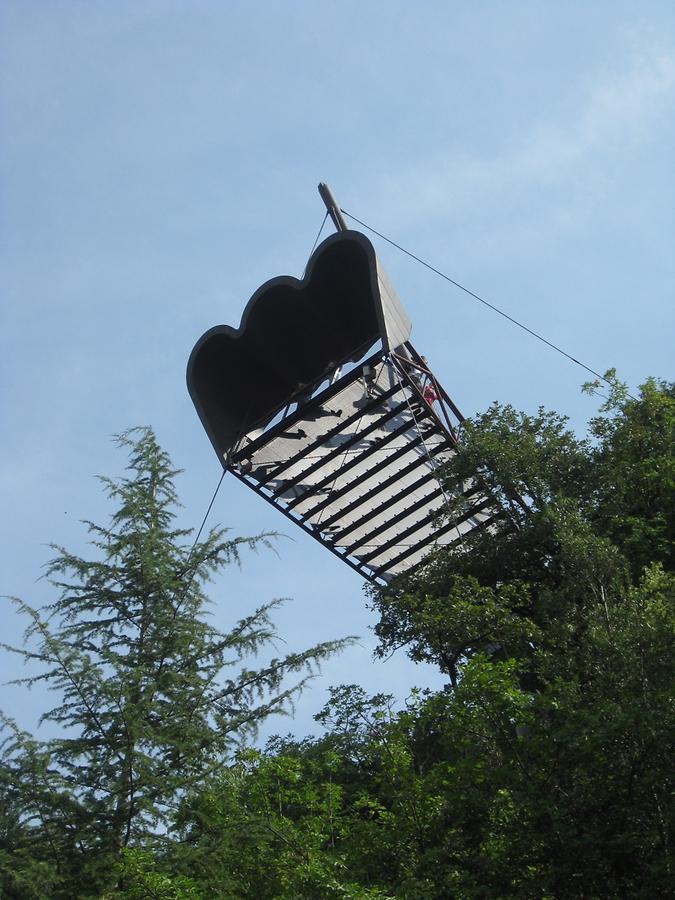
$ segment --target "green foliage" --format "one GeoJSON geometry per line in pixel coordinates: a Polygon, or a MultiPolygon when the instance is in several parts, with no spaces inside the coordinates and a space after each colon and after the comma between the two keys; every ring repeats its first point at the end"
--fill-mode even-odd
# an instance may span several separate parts
{"type": "Polygon", "coordinates": [[[122,851],[121,856],[115,867],[115,873],[120,887],[103,895],[101,900],[158,900],[201,900],[204,896],[191,879],[182,876],[172,877],[157,871],[157,864],[153,855],[139,849],[127,848],[122,851]]]}
{"type": "MultiPolygon", "coordinates": [[[[465,428],[464,449],[447,470],[449,485],[473,478],[508,511],[495,532],[474,535],[434,559],[421,574],[371,595],[378,619],[379,656],[404,648],[413,659],[435,663],[449,678],[446,689],[435,694],[415,694],[399,712],[385,696],[369,698],[356,686],[337,688],[318,718],[327,731],[319,740],[272,742],[266,752],[240,759],[207,794],[197,791],[184,806],[181,835],[188,859],[213,860],[234,879],[226,896],[321,897],[352,895],[411,898],[660,897],[671,893],[674,814],[672,783],[675,585],[669,542],[672,532],[672,388],[649,382],[636,402],[617,386],[602,416],[593,421],[589,440],[576,439],[560,416],[542,412],[532,418],[498,406],[465,428]]],[[[203,864],[191,874],[216,897],[220,875],[203,864]]]]}
{"type": "MultiPolygon", "coordinates": [[[[58,628],[29,611],[38,645],[33,658],[48,664],[47,677],[65,699],[50,715],[73,733],[42,746],[8,724],[6,758],[1,771],[0,868],[7,897],[268,898],[402,898],[414,900],[493,898],[565,898],[664,897],[672,894],[675,817],[672,776],[675,666],[675,572],[673,568],[673,386],[649,381],[636,400],[612,377],[612,393],[583,441],[573,435],[562,417],[542,411],[532,417],[498,405],[465,426],[462,451],[447,465],[447,486],[472,482],[506,511],[493,530],[472,534],[433,558],[423,571],[371,594],[381,658],[399,649],[444,671],[449,683],[437,693],[415,691],[401,710],[387,694],[369,697],[356,684],[334,688],[317,720],[325,730],[320,738],[271,740],[264,751],[235,747],[235,738],[289,698],[279,679],[335,648],[324,647],[216,682],[223,669],[263,646],[273,633],[265,607],[226,636],[212,632],[200,619],[203,580],[214,564],[233,557],[239,548],[218,534],[190,558],[176,533],[152,511],[153,477],[137,495],[113,494],[126,512],[109,530],[95,531],[104,561],[88,564],[59,552],[51,576],[70,571],[53,612],[58,628]],[[255,705],[259,690],[273,695],[255,705]]],[[[450,502],[461,512],[464,501],[459,495],[450,502]]]]}
{"type": "MultiPolygon", "coordinates": [[[[60,726],[62,736],[41,744],[6,722],[5,783],[11,799],[11,817],[6,826],[6,852],[19,859],[28,852],[46,871],[39,877],[50,884],[51,897],[96,896],[111,884],[117,866],[123,858],[128,869],[137,858],[123,855],[126,848],[150,848],[163,842],[185,789],[196,789],[227,763],[236,748],[270,713],[284,711],[315,665],[345,642],[332,642],[270,661],[256,670],[245,663],[269,645],[276,633],[269,615],[277,603],[266,604],[235,624],[232,630],[224,634],[205,621],[205,584],[228,563],[237,560],[241,546],[255,548],[263,539],[230,539],[218,528],[192,547],[184,545],[189,533],[174,526],[177,499],[173,482],[177,473],[148,428],[120,435],[118,442],[129,454],[128,477],[101,480],[115,508],[109,525],[88,523],[96,558],[86,560],[58,546],[46,573],[59,594],[44,616],[17,599],[18,610],[28,618],[27,649],[8,648],[39,669],[19,682],[46,684],[60,699],[42,718],[60,726]],[[300,682],[286,687],[287,676],[300,675],[300,682]]],[[[4,892],[23,876],[8,866],[4,892]]],[[[150,870],[143,884],[134,876],[143,891],[155,877],[150,870]]]]}
{"type": "Polygon", "coordinates": [[[411,591],[393,592],[382,602],[377,601],[380,617],[376,630],[381,639],[376,654],[381,657],[405,646],[411,659],[433,663],[450,676],[452,684],[456,687],[459,663],[486,648],[499,646],[511,653],[526,654],[532,642],[540,637],[542,631],[530,618],[517,614],[530,607],[530,595],[524,584],[503,585],[496,589],[483,586],[472,576],[463,577],[450,575],[441,596],[411,591]],[[452,619],[447,614],[449,606],[453,609],[452,619]]]}
{"type": "Polygon", "coordinates": [[[203,885],[209,896],[312,897],[365,896],[413,898],[667,896],[672,875],[669,844],[675,823],[672,792],[674,578],[656,566],[619,602],[596,607],[572,658],[544,651],[533,656],[541,684],[537,692],[522,689],[522,663],[476,652],[465,664],[456,689],[412,697],[404,711],[394,712],[388,697],[369,698],[356,686],[337,689],[319,718],[329,730],[318,740],[272,742],[265,753],[248,754],[206,793],[197,793],[184,808],[178,867],[203,885]],[[217,893],[225,873],[230,879],[229,892],[217,893]]]}
{"type": "MultiPolygon", "coordinates": [[[[673,510],[675,506],[675,385],[650,379],[643,385],[639,400],[629,398],[620,384],[602,407],[603,414],[591,422],[591,429],[598,441],[595,457],[598,495],[594,518],[596,525],[618,545],[629,559],[636,575],[650,562],[659,561],[671,572],[675,566],[675,530],[673,524],[673,510]]],[[[590,391],[596,385],[588,385],[590,391]]]]}

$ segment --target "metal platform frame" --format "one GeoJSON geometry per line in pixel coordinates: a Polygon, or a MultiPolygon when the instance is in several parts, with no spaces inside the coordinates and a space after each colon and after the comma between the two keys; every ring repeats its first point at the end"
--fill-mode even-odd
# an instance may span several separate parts
{"type": "Polygon", "coordinates": [[[252,295],[243,313],[240,327],[214,326],[199,339],[188,361],[188,388],[205,429],[224,468],[372,584],[382,585],[423,565],[433,549],[461,544],[465,536],[479,529],[492,529],[501,512],[472,479],[449,485],[441,469],[458,450],[457,430],[463,415],[409,340],[413,324],[369,241],[362,233],[348,230],[343,214],[327,184],[318,189],[338,234],[329,237],[312,253],[302,280],[282,275],[265,283],[252,295]]]}
{"type": "Polygon", "coordinates": [[[377,351],[352,370],[291,412],[289,403],[279,420],[255,439],[243,438],[223,462],[226,469],[372,584],[385,584],[398,574],[407,574],[420,565],[432,547],[454,543],[468,530],[489,527],[496,519],[488,502],[472,484],[461,490],[467,509],[460,517],[448,517],[447,491],[439,477],[440,466],[457,448],[456,428],[463,420],[462,414],[409,341],[394,352],[377,351]],[[330,404],[363,389],[363,403],[352,415],[335,414],[330,404]],[[302,444],[298,451],[259,466],[257,460],[282,440],[287,448],[289,440],[302,444]],[[389,386],[367,397],[368,376],[377,371],[386,372],[389,386]],[[437,399],[432,405],[423,396],[423,386],[432,385],[437,399]],[[316,430],[316,423],[338,417],[338,423],[316,430]]]}

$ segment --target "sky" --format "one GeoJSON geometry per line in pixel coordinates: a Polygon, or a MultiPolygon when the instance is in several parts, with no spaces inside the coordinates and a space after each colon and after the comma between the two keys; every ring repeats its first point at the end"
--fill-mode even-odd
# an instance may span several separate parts
{"type": "MultiPolygon", "coordinates": [[[[237,326],[246,301],[261,283],[281,273],[300,276],[325,213],[316,185],[328,181],[343,208],[418,255],[601,373],[613,366],[633,390],[650,375],[672,379],[675,194],[675,8],[671,2],[440,2],[183,0],[5,0],[0,6],[0,491],[0,594],[18,596],[37,608],[55,598],[42,574],[53,542],[85,556],[89,552],[83,519],[106,522],[111,510],[95,476],[122,474],[125,460],[110,437],[134,425],[150,425],[182,474],[180,525],[198,528],[222,471],[184,387],[190,349],[203,332],[217,323],[237,326]]],[[[295,717],[266,725],[266,732],[309,733],[330,685],[356,682],[372,693],[386,690],[402,702],[414,686],[438,687],[443,681],[432,668],[413,665],[401,651],[386,662],[372,659],[376,640],[360,577],[232,478],[225,478],[208,523],[230,527],[232,536],[279,531],[273,550],[247,554],[212,586],[212,622],[223,629],[273,597],[290,598],[276,616],[282,649],[294,650],[351,633],[359,643],[330,661],[296,705],[295,717]]],[[[581,434],[598,403],[579,391],[588,374],[375,237],[371,238],[413,321],[412,341],[465,415],[480,413],[496,400],[532,412],[540,406],[559,410],[581,434]]],[[[31,731],[53,696],[4,685],[0,707],[31,731]]],[[[0,611],[3,641],[19,643],[25,624],[4,599],[0,611]]],[[[3,653],[0,681],[27,674],[14,657],[3,653]]]]}

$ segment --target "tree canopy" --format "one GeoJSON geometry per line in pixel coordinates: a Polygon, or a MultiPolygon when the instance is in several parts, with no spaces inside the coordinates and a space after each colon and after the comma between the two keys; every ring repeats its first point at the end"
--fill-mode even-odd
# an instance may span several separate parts
{"type": "Polygon", "coordinates": [[[56,692],[59,702],[42,717],[60,726],[60,737],[39,743],[6,719],[2,777],[7,825],[0,852],[4,896],[23,896],[35,877],[46,885],[42,897],[97,897],[111,885],[125,883],[114,875],[126,849],[155,850],[165,842],[181,798],[188,788],[194,792],[231,761],[234,750],[271,713],[285,710],[314,667],[345,644],[339,640],[270,660],[256,669],[250,661],[272,643],[276,633],[271,618],[275,600],[249,612],[225,634],[207,622],[205,585],[228,564],[238,559],[242,547],[256,548],[265,538],[230,538],[224,529],[212,529],[205,539],[188,544],[189,532],[174,526],[178,501],[173,479],[178,475],[150,429],[134,429],[116,439],[128,454],[127,477],[100,479],[114,509],[108,524],[87,523],[94,557],[87,560],[57,545],[46,573],[58,595],[49,608],[39,612],[17,599],[16,604],[29,621],[26,649],[4,648],[20,655],[38,671],[19,680],[26,685],[41,683],[56,692]]]}
{"type": "MultiPolygon", "coordinates": [[[[63,699],[47,716],[64,725],[64,738],[44,744],[10,729],[3,769],[0,862],[6,896],[297,898],[597,898],[670,896],[673,877],[673,685],[675,681],[673,536],[675,387],[650,379],[633,399],[617,382],[585,438],[575,436],[562,416],[542,410],[531,416],[498,404],[464,425],[460,452],[447,466],[447,487],[472,479],[505,513],[489,531],[471,533],[408,578],[370,592],[380,658],[397,651],[438,666],[448,680],[440,692],[412,691],[406,702],[384,695],[369,697],[357,684],[335,687],[318,718],[320,736],[275,738],[263,749],[235,740],[291,697],[280,679],[338,649],[328,644],[254,670],[240,667],[243,656],[253,654],[273,636],[267,607],[222,636],[203,623],[204,581],[241,547],[217,530],[190,552],[182,532],[171,531],[169,483],[174,474],[149,431],[122,438],[131,453],[132,476],[105,483],[118,510],[109,528],[90,526],[101,558],[88,563],[59,549],[49,571],[60,592],[48,621],[26,607],[37,648],[28,653],[63,699]],[[146,462],[161,459],[162,479],[146,462]]],[[[450,515],[463,501],[449,496],[450,515]]]]}
{"type": "Polygon", "coordinates": [[[447,467],[448,486],[474,478],[505,512],[494,530],[474,533],[436,557],[417,575],[371,593],[381,658],[397,650],[437,665],[449,678],[444,691],[413,694],[402,711],[387,696],[368,698],[356,684],[336,689],[318,719],[327,729],[318,739],[273,741],[264,752],[244,757],[206,794],[197,793],[185,815],[184,847],[220,847],[221,866],[232,873],[237,859],[240,896],[285,897],[379,896],[409,898],[649,897],[669,895],[672,883],[672,839],[675,816],[672,793],[675,575],[672,568],[674,386],[649,380],[634,400],[618,384],[584,439],[573,434],[562,416],[540,410],[534,417],[497,404],[463,428],[461,451],[447,467]],[[241,815],[227,805],[237,796],[236,806],[257,829],[258,854],[247,852],[241,815]]]}

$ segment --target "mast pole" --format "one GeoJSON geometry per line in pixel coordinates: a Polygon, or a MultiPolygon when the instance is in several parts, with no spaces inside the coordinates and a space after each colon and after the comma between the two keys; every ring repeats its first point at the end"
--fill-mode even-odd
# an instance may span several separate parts
{"type": "Polygon", "coordinates": [[[335,226],[338,232],[348,230],[348,226],[344,218],[341,210],[329,186],[325,183],[318,184],[318,191],[335,226]]]}

